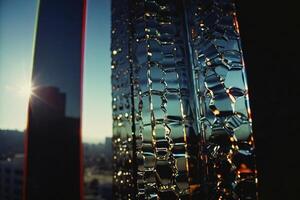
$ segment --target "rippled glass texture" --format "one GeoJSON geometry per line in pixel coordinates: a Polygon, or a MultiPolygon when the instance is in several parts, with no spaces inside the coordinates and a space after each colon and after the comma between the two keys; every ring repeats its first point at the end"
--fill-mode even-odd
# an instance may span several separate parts
{"type": "Polygon", "coordinates": [[[254,160],[254,148],[246,80],[234,5],[231,1],[207,0],[182,1],[160,0],[154,0],[128,1],[121,4],[118,0],[114,0],[112,6],[112,66],[114,134],[115,199],[223,199],[256,199],[256,172],[254,160]],[[131,193],[123,193],[130,189],[131,193]],[[126,197],[122,193],[131,195],[126,197]],[[113,15],[118,12],[118,16],[113,15]]]}
{"type": "Polygon", "coordinates": [[[243,57],[241,47],[238,25],[233,1],[229,0],[210,0],[206,1],[198,0],[193,0],[189,6],[188,12],[191,25],[190,30],[193,61],[193,71],[195,79],[195,91],[200,107],[200,126],[202,150],[200,154],[205,157],[205,183],[208,193],[209,199],[257,199],[256,189],[257,179],[255,163],[254,145],[253,140],[251,115],[249,106],[248,93],[243,57]]]}
{"type": "Polygon", "coordinates": [[[128,198],[147,199],[169,197],[176,198],[188,196],[190,192],[190,185],[193,181],[192,173],[189,169],[197,164],[196,151],[197,147],[196,143],[197,139],[190,139],[196,136],[195,125],[190,103],[190,89],[189,82],[183,37],[184,31],[181,27],[182,19],[177,7],[181,6],[170,1],[132,1],[121,4],[117,1],[113,1],[112,25],[112,67],[114,136],[115,192],[115,199],[128,198]],[[133,192],[126,192],[131,197],[124,197],[125,192],[129,190],[133,192]],[[187,153],[191,150],[195,153],[187,153]],[[117,17],[113,14],[118,12],[117,17]]]}
{"type": "Polygon", "coordinates": [[[113,193],[114,199],[129,199],[134,198],[135,190],[135,168],[136,163],[134,147],[135,138],[133,132],[133,121],[132,110],[133,106],[132,99],[132,85],[131,83],[132,65],[130,49],[131,44],[129,31],[130,29],[128,8],[129,4],[127,0],[122,1],[112,1],[112,41],[111,45],[112,59],[112,96],[113,118],[113,146],[114,150],[113,157],[113,193]]]}
{"type": "Polygon", "coordinates": [[[84,4],[82,0],[74,1],[64,1],[40,0],[39,9],[34,56],[34,62],[32,78],[32,93],[29,106],[29,114],[26,141],[25,195],[25,199],[30,200],[45,200],[66,199],[79,200],[81,193],[81,179],[82,175],[81,168],[81,140],[80,131],[81,109],[81,90],[82,38],[83,12],[84,4]]]}
{"type": "Polygon", "coordinates": [[[181,27],[182,21],[179,8],[179,4],[172,1],[137,1],[132,6],[132,42],[134,97],[134,108],[137,162],[137,197],[141,199],[155,199],[168,197],[174,199],[183,198],[189,195],[190,169],[190,163],[197,159],[189,152],[193,147],[190,140],[195,134],[190,102],[190,89],[185,52],[184,33],[181,27]]]}

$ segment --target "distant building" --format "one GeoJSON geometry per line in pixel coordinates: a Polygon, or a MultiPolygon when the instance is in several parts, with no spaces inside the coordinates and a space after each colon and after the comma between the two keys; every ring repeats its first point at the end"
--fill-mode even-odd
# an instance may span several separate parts
{"type": "Polygon", "coordinates": [[[85,174],[84,178],[85,184],[85,200],[112,200],[112,140],[110,137],[106,137],[104,143],[92,144],[84,144],[85,170],[85,174]]]}
{"type": "Polygon", "coordinates": [[[22,198],[23,173],[23,168],[24,158],[23,154],[16,154],[14,158],[10,158],[6,160],[1,160],[0,163],[0,199],[3,200],[21,200],[22,198]]]}
{"type": "Polygon", "coordinates": [[[42,198],[45,194],[45,199],[51,198],[58,199],[68,199],[69,196],[74,197],[71,199],[79,199],[80,175],[80,152],[79,154],[80,146],[78,132],[80,128],[78,118],[68,117],[65,115],[66,97],[65,93],[61,93],[57,87],[40,87],[34,91],[34,95],[30,101],[27,152],[28,159],[26,162],[27,167],[26,178],[26,195],[29,200],[42,198]]]}
{"type": "Polygon", "coordinates": [[[104,148],[105,154],[108,156],[106,157],[112,156],[112,138],[110,137],[106,137],[105,140],[105,145],[104,143],[105,146],[105,150],[104,148]]]}
{"type": "Polygon", "coordinates": [[[8,158],[14,157],[15,154],[23,154],[24,152],[24,132],[23,132],[16,130],[0,130],[0,160],[5,160],[8,158]]]}

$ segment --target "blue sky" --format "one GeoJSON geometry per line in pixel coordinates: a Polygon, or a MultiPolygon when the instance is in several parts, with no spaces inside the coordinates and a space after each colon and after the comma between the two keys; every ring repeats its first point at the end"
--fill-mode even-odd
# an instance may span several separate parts
{"type": "MultiPolygon", "coordinates": [[[[21,130],[25,129],[28,98],[26,91],[30,81],[32,66],[32,52],[34,40],[35,20],[37,5],[37,0],[0,0],[0,89],[1,93],[0,102],[0,129],[17,129],[21,130]]],[[[83,141],[97,143],[112,134],[111,105],[110,62],[110,0],[87,0],[88,4],[85,56],[84,81],[83,112],[83,141]]]]}

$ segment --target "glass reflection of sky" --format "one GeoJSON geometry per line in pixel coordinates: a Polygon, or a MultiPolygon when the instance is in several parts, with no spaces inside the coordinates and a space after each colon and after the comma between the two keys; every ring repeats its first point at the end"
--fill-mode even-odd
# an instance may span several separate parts
{"type": "MultiPolygon", "coordinates": [[[[25,128],[27,107],[28,101],[26,90],[28,87],[31,74],[32,64],[32,49],[37,1],[34,0],[22,1],[15,0],[11,1],[0,0],[0,90],[2,94],[0,100],[0,129],[17,129],[22,130],[25,128]]],[[[88,5],[87,28],[86,37],[84,83],[83,112],[83,140],[90,142],[97,142],[104,139],[107,136],[111,136],[111,113],[110,80],[110,0],[89,0],[88,5]]]]}

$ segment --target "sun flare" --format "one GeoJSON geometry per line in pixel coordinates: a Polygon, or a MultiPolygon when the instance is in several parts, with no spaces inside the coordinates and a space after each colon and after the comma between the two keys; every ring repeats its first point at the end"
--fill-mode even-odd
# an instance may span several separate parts
{"type": "Polygon", "coordinates": [[[30,82],[29,84],[27,84],[20,86],[17,88],[16,89],[18,93],[18,95],[20,95],[22,97],[30,98],[30,97],[32,94],[32,87],[30,82]]]}

